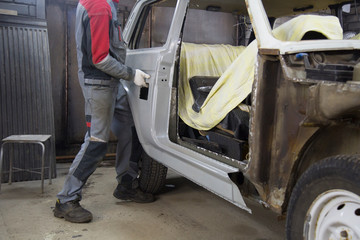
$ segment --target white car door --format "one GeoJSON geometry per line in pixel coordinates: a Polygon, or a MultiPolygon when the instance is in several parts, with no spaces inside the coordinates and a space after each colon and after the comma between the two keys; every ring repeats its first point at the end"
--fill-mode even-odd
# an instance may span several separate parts
{"type": "Polygon", "coordinates": [[[129,96],[131,108],[136,110],[133,115],[140,139],[144,148],[148,145],[153,145],[154,139],[163,138],[168,136],[168,125],[170,110],[170,103],[174,73],[176,52],[179,47],[180,42],[179,37],[189,1],[187,0],[177,1],[138,1],[134,7],[124,31],[124,38],[128,43],[129,48],[127,52],[126,64],[134,68],[139,69],[149,74],[151,78],[147,80],[150,87],[141,89],[130,82],[123,82],[129,96]],[[161,11],[161,14],[154,14],[161,11]],[[153,17],[160,15],[160,18],[153,17]]]}
{"type": "Polygon", "coordinates": [[[124,30],[124,39],[129,43],[126,62],[128,66],[142,70],[152,76],[148,81],[149,88],[141,88],[128,81],[122,81],[128,94],[129,101],[140,142],[148,155],[163,164],[173,169],[189,179],[215,193],[249,212],[252,212],[246,205],[238,188],[229,177],[229,173],[238,172],[239,169],[214,160],[198,153],[169,140],[170,116],[177,108],[172,106],[172,100],[176,99],[177,94],[176,77],[176,58],[181,42],[181,32],[190,0],[146,1],[139,0],[134,7],[124,30]]]}

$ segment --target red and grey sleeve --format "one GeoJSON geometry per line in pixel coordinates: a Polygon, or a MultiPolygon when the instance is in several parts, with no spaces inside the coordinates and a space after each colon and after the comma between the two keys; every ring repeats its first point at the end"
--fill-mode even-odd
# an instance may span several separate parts
{"type": "Polygon", "coordinates": [[[95,65],[102,61],[109,53],[109,25],[111,20],[111,16],[103,14],[98,14],[96,15],[90,16],[90,23],[91,41],[91,45],[92,61],[95,65]]]}
{"type": "Polygon", "coordinates": [[[112,18],[110,5],[108,8],[101,11],[97,9],[96,13],[88,13],[90,18],[91,50],[92,61],[95,67],[111,76],[115,78],[129,80],[133,80],[135,72],[132,68],[126,66],[118,61],[109,54],[109,47],[110,43],[109,34],[111,19],[112,18]]]}

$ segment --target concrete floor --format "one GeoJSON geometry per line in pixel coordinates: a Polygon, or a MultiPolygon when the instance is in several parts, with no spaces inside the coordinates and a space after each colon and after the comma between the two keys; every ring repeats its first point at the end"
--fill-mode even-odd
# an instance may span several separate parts
{"type": "Polygon", "coordinates": [[[94,218],[92,222],[87,224],[73,224],[57,218],[53,217],[52,210],[54,206],[56,193],[61,189],[65,176],[62,172],[67,171],[68,166],[60,166],[58,176],[50,186],[45,180],[45,194],[40,194],[40,181],[35,181],[15,183],[11,185],[3,184],[0,195],[0,240],[12,239],[17,240],[54,240],[77,239],[132,240],[153,239],[158,240],[167,239],[219,239],[223,240],[230,239],[265,240],[284,239],[284,221],[278,221],[276,215],[255,203],[247,201],[249,207],[253,210],[253,215],[248,213],[193,183],[169,171],[166,187],[162,193],[157,196],[157,201],[149,204],[141,204],[117,200],[111,195],[116,186],[114,169],[110,167],[100,167],[89,179],[84,189],[82,205],[93,213],[94,218]]]}

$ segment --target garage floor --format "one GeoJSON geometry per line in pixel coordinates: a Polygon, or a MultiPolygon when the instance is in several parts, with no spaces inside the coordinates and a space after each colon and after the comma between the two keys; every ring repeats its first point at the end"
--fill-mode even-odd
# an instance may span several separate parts
{"type": "Polygon", "coordinates": [[[116,185],[114,167],[100,167],[89,179],[84,189],[82,205],[93,213],[94,217],[93,222],[86,224],[73,224],[52,216],[52,210],[55,203],[55,196],[63,184],[68,165],[58,165],[58,176],[50,186],[45,180],[45,194],[40,193],[40,181],[35,181],[15,183],[11,185],[3,184],[0,195],[0,240],[16,239],[37,240],[41,239],[48,240],[78,239],[131,240],[153,239],[158,240],[167,239],[208,239],[234,239],[259,240],[284,239],[284,220],[278,221],[276,215],[255,203],[247,201],[248,205],[253,211],[252,215],[191,182],[169,171],[166,187],[162,193],[157,196],[157,201],[149,204],[141,204],[117,200],[111,195],[116,185]]]}

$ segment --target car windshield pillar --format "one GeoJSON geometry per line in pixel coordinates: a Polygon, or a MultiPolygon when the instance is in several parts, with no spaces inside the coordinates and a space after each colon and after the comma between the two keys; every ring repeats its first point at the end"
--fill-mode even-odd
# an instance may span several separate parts
{"type": "Polygon", "coordinates": [[[266,49],[276,48],[278,45],[280,41],[273,36],[271,27],[268,18],[261,0],[246,0],[249,15],[251,19],[252,24],[255,35],[258,42],[258,47],[261,48],[268,48],[266,49]]]}

